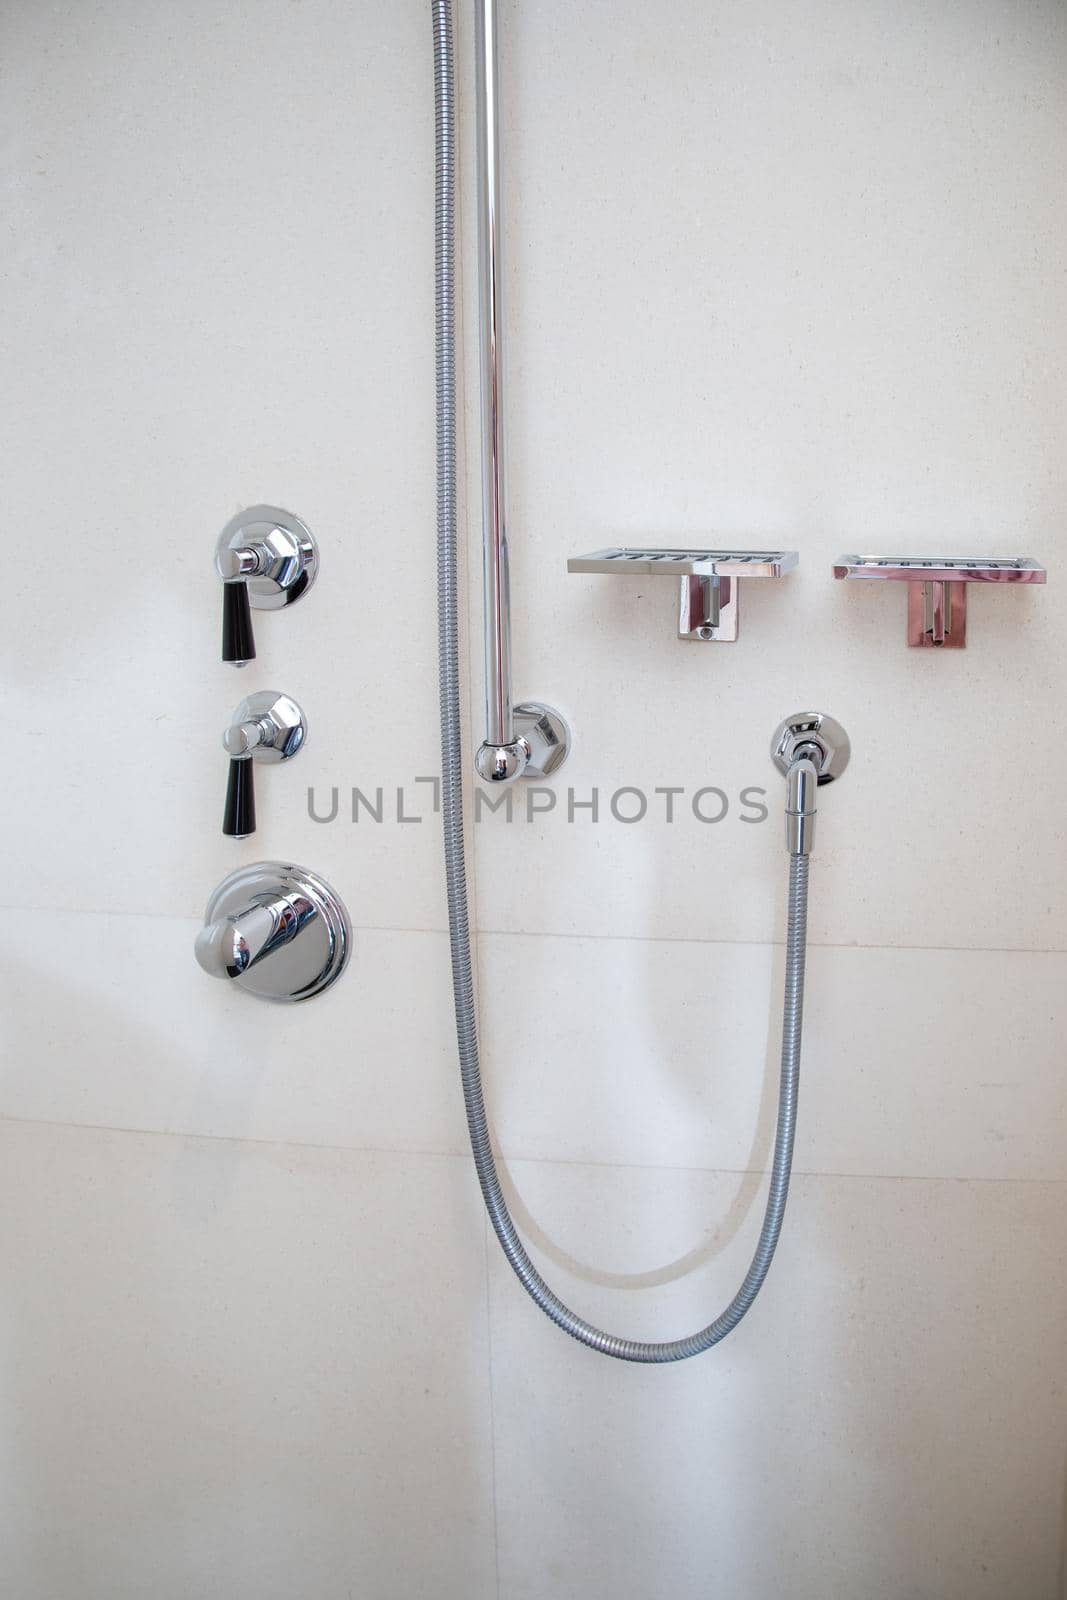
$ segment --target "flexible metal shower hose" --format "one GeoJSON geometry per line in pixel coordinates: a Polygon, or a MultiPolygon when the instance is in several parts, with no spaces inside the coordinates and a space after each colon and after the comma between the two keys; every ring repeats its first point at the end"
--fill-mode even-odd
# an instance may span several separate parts
{"type": "Polygon", "coordinates": [[[529,1257],[510,1214],[501,1189],[488,1126],[480,1067],[468,917],[462,790],[464,766],[461,742],[456,494],[454,219],[455,215],[455,83],[451,0],[432,0],[435,86],[435,228],[438,604],[443,827],[454,997],[461,1077],[473,1157],[486,1208],[505,1255],[528,1294],[554,1323],[580,1342],[614,1358],[645,1363],[669,1363],[701,1353],[729,1335],[751,1307],[767,1275],[779,1237],[787,1200],[797,1113],[805,966],[808,857],[791,855],[779,1100],[772,1170],[765,1212],[753,1260],[736,1295],[718,1317],[691,1336],[660,1342],[621,1337],[598,1329],[566,1306],[547,1285],[529,1257]]]}

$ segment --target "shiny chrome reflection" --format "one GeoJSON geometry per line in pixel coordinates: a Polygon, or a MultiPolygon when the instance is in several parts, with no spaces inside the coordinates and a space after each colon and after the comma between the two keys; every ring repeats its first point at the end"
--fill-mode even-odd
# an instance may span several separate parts
{"type": "Polygon", "coordinates": [[[222,660],[241,668],[256,656],[251,609],[278,610],[291,604],[303,596],[314,581],[318,568],[318,549],[308,528],[293,514],[272,506],[254,506],[234,517],[222,531],[215,548],[215,568],[223,583],[222,660]]]}
{"type": "Polygon", "coordinates": [[[814,846],[818,787],[834,782],[846,770],[851,754],[849,738],[842,726],[826,713],[805,711],[786,718],[776,729],[771,746],[772,759],[787,779],[786,844],[791,856],[810,856],[814,846]]]}
{"type": "Polygon", "coordinates": [[[318,875],[291,864],[264,862],[243,867],[228,876],[212,894],[206,910],[205,925],[195,940],[195,959],[211,977],[230,981],[253,996],[278,1002],[295,1002],[313,997],[338,979],[349,958],[352,940],[350,919],[340,898],[318,875]]]}
{"type": "Polygon", "coordinates": [[[502,254],[500,130],[498,63],[498,18],[496,0],[475,0],[475,43],[477,146],[480,389],[486,736],[475,757],[476,771],[487,782],[509,782],[523,776],[545,777],[565,760],[570,737],[566,723],[556,712],[537,701],[535,722],[546,716],[563,739],[550,749],[550,765],[539,762],[528,725],[518,726],[518,708],[514,707],[512,680],[505,405],[506,387],[502,254]]]}
{"type": "Polygon", "coordinates": [[[307,736],[307,721],[302,709],[292,697],[277,691],[260,691],[240,701],[222,738],[223,745],[231,758],[238,759],[254,756],[257,761],[272,764],[290,759],[302,748],[307,736]]]}
{"type": "Polygon", "coordinates": [[[742,580],[780,577],[796,568],[800,558],[796,551],[717,550],[685,548],[611,547],[568,560],[568,573],[626,576],[668,576],[680,580],[678,636],[683,640],[705,642],[735,642],[739,636],[740,588],[742,580]]]}
{"type": "Polygon", "coordinates": [[[219,536],[215,554],[216,570],[224,582],[246,579],[252,608],[268,610],[283,609],[307,593],[318,574],[319,559],[316,541],[308,528],[298,516],[277,507],[258,505],[250,507],[230,520],[219,536]]]}
{"type": "Polygon", "coordinates": [[[910,647],[959,649],[966,646],[967,612],[967,584],[978,583],[998,585],[1022,583],[1044,585],[1048,576],[1044,567],[1032,558],[863,556],[848,554],[840,557],[833,567],[835,579],[900,581],[908,583],[907,643],[910,647]]]}
{"type": "Polygon", "coordinates": [[[222,828],[224,835],[242,839],[256,831],[256,806],[253,763],[272,764],[289,760],[302,748],[307,736],[307,723],[301,708],[292,698],[276,691],[261,691],[244,699],[237,707],[222,740],[230,759],[222,828]]]}

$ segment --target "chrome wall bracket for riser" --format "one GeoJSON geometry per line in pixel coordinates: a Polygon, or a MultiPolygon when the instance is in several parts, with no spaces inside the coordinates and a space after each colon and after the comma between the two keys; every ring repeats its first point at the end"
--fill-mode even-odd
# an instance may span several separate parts
{"type": "Polygon", "coordinates": [[[568,724],[559,712],[542,702],[517,703],[512,709],[513,739],[496,745],[486,741],[476,751],[475,762],[478,775],[486,782],[509,782],[518,777],[539,780],[553,775],[565,761],[570,750],[571,732],[568,724]]]}

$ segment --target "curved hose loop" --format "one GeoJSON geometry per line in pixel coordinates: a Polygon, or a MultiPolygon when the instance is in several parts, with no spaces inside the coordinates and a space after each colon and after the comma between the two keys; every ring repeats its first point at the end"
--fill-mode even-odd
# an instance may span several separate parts
{"type": "Polygon", "coordinates": [[[435,283],[438,601],[443,833],[458,1051],[472,1153],[487,1212],[505,1255],[527,1293],[558,1327],[590,1348],[619,1359],[645,1363],[671,1363],[703,1352],[730,1334],[751,1307],[767,1275],[780,1235],[787,1200],[797,1115],[805,963],[808,857],[791,856],[779,1100],[773,1161],[765,1212],[755,1252],[742,1284],[724,1312],[689,1337],[659,1342],[626,1338],[603,1331],[574,1313],[548,1286],[529,1257],[502,1194],[489,1132],[480,1067],[469,933],[464,844],[459,654],[456,480],[454,219],[455,215],[455,82],[451,0],[432,0],[435,92],[435,283]]]}

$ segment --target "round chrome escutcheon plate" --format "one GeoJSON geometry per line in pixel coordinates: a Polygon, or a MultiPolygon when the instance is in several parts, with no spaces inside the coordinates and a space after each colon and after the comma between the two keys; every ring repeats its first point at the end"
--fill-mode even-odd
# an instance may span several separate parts
{"type": "Polygon", "coordinates": [[[214,891],[207,905],[206,921],[211,924],[248,911],[251,906],[296,894],[306,899],[314,911],[295,937],[255,962],[247,971],[232,979],[234,985],[259,998],[287,1004],[309,999],[326,989],[343,973],[352,949],[352,932],[349,916],[338,895],[319,875],[296,865],[277,862],[259,862],[242,867],[229,874],[214,891]]]}
{"type": "MultiPolygon", "coordinates": [[[[222,552],[254,546],[261,550],[261,570],[246,579],[250,603],[254,609],[281,609],[302,597],[316,579],[319,561],[316,542],[308,527],[295,515],[279,508],[261,505],[248,508],[230,520],[219,537],[216,548],[216,563],[222,552]]],[[[220,574],[227,576],[220,565],[220,574]]]]}

